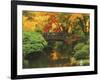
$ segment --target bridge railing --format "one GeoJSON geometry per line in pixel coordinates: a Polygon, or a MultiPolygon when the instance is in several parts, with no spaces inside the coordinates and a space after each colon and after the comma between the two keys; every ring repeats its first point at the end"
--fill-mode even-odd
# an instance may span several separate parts
{"type": "Polygon", "coordinates": [[[66,39],[67,35],[66,33],[62,32],[46,32],[44,33],[43,34],[44,38],[49,41],[49,40],[58,41],[64,41],[66,39]]]}

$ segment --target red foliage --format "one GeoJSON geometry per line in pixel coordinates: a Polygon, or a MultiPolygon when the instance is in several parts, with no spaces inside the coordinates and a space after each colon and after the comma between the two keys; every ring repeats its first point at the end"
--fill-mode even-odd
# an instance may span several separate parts
{"type": "Polygon", "coordinates": [[[62,31],[60,27],[62,27],[62,26],[59,25],[59,23],[55,16],[53,15],[51,15],[50,22],[45,26],[44,31],[45,32],[49,32],[50,30],[51,28],[52,30],[52,24],[54,23],[58,25],[56,26],[60,26],[58,27],[53,30],[53,32],[61,32],[62,31]]]}
{"type": "Polygon", "coordinates": [[[54,29],[54,32],[61,32],[61,30],[59,26],[58,28],[54,29]]]}
{"type": "Polygon", "coordinates": [[[49,32],[49,31],[52,27],[52,23],[50,23],[46,25],[44,29],[44,32],[49,32]]]}

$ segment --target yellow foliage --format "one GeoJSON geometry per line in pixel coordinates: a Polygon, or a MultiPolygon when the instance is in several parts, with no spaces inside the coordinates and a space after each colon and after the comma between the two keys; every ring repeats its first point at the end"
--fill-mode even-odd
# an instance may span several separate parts
{"type": "Polygon", "coordinates": [[[90,23],[89,19],[86,23],[86,32],[89,32],[90,28],[90,23]]]}
{"type": "Polygon", "coordinates": [[[71,13],[71,18],[70,16],[69,21],[74,22],[79,18],[83,20],[84,19],[82,14],[76,13],[72,14],[71,13]]]}
{"type": "Polygon", "coordinates": [[[55,28],[56,30],[57,26],[55,23],[52,23],[52,29],[51,27],[50,32],[53,32],[54,30],[55,28]]]}
{"type": "Polygon", "coordinates": [[[36,27],[38,27],[42,30],[45,26],[45,25],[47,22],[50,16],[45,14],[47,14],[47,11],[46,13],[44,12],[32,12],[31,13],[36,15],[31,17],[34,19],[32,20],[28,20],[28,17],[25,17],[23,14],[23,29],[27,31],[35,31],[36,29],[36,27]]]}
{"type": "Polygon", "coordinates": [[[37,22],[27,20],[27,22],[26,20],[23,24],[23,29],[26,31],[34,31],[36,27],[37,23],[37,22]]]}
{"type": "Polygon", "coordinates": [[[72,29],[71,25],[70,27],[69,25],[68,32],[69,33],[71,33],[72,29]]]}
{"type": "Polygon", "coordinates": [[[84,30],[85,32],[89,32],[89,28],[90,24],[89,26],[89,20],[85,23],[83,14],[79,13],[72,13],[74,14],[70,14],[70,16],[68,20],[68,25],[66,26],[69,26],[67,30],[69,30],[66,32],[71,33],[73,28],[77,26],[75,25],[79,25],[77,23],[81,20],[83,22],[84,26],[84,30]]]}

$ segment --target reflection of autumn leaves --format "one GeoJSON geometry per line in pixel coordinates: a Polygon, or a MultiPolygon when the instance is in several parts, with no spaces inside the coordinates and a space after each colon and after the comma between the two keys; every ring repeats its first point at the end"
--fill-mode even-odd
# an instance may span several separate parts
{"type": "Polygon", "coordinates": [[[50,56],[52,57],[50,58],[54,61],[58,60],[60,57],[60,53],[56,52],[58,51],[53,50],[53,51],[50,56]]]}

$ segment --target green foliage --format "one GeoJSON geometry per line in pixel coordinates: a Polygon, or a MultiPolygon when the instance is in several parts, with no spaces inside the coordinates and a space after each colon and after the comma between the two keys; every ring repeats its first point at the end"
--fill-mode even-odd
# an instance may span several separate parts
{"type": "Polygon", "coordinates": [[[25,60],[24,58],[23,63],[23,68],[27,68],[29,65],[28,60],[25,60]]]}
{"type": "Polygon", "coordinates": [[[34,53],[32,52],[42,51],[42,50],[46,45],[47,47],[47,43],[43,37],[39,32],[23,32],[23,53],[25,54],[34,53]]]}
{"type": "Polygon", "coordinates": [[[74,47],[74,51],[80,50],[84,45],[84,43],[79,43],[74,47]]]}
{"type": "Polygon", "coordinates": [[[84,50],[79,50],[79,52],[78,50],[74,56],[76,59],[87,59],[88,57],[88,53],[84,50]]]}
{"type": "Polygon", "coordinates": [[[82,65],[85,66],[89,65],[89,59],[86,59],[82,60],[77,60],[77,65],[80,65],[80,61],[82,61],[82,65]]]}
{"type": "Polygon", "coordinates": [[[75,53],[74,56],[77,60],[85,59],[89,59],[89,45],[87,44],[82,43],[78,43],[74,48],[75,53]]]}
{"type": "Polygon", "coordinates": [[[64,42],[57,41],[56,40],[54,49],[63,54],[64,53],[66,53],[66,45],[62,43],[64,42]]]}
{"type": "Polygon", "coordinates": [[[83,60],[83,64],[84,66],[89,65],[89,60],[83,60]]]}

